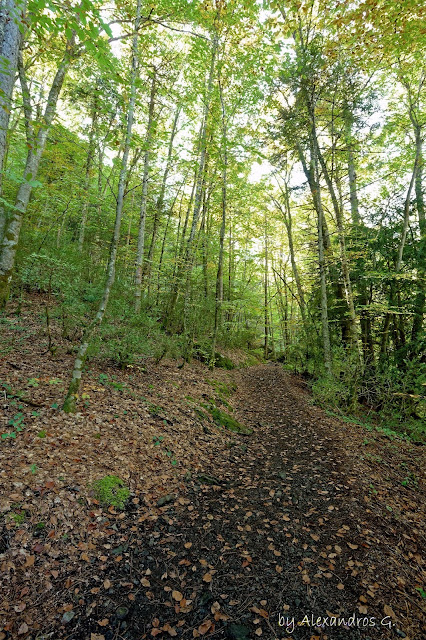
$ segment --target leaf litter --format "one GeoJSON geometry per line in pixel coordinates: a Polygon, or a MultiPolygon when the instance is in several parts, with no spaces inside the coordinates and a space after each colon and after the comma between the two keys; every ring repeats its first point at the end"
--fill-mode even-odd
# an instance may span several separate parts
{"type": "Polygon", "coordinates": [[[19,410],[20,433],[1,442],[0,601],[0,638],[38,638],[107,640],[179,637],[320,639],[359,638],[357,630],[297,627],[291,637],[278,624],[280,614],[300,620],[306,615],[373,616],[379,621],[387,615],[394,627],[369,627],[362,637],[379,638],[404,637],[415,640],[425,635],[424,514],[424,448],[378,435],[367,446],[370,457],[365,456],[365,432],[357,424],[345,424],[312,405],[305,382],[272,364],[227,372],[216,369],[213,374],[198,362],[181,369],[172,361],[121,370],[93,360],[86,375],[78,415],[66,415],[59,409],[73,359],[57,332],[55,339],[62,347],[54,359],[48,357],[36,314],[28,311],[21,320],[28,333],[0,362],[0,379],[5,389],[3,405],[6,426],[19,410]],[[96,480],[115,474],[132,492],[124,510],[99,504],[91,488],[96,480]],[[207,401],[226,408],[240,422],[253,429],[251,437],[228,432],[199,410],[207,401]],[[226,400],[217,383],[236,389],[226,400]],[[416,481],[410,487],[402,484],[408,469],[416,481]]]}

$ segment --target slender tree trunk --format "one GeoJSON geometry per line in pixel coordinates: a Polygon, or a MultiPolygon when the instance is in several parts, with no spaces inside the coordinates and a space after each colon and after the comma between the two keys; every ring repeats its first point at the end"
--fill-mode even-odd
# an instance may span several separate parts
{"type": "Polygon", "coordinates": [[[34,181],[37,176],[40,162],[46,143],[48,135],[56,110],[57,103],[67,71],[70,65],[74,42],[68,42],[65,54],[58,68],[49,93],[45,110],[34,144],[28,150],[23,180],[19,187],[16,200],[15,207],[11,212],[4,234],[0,250],[0,308],[4,307],[8,299],[11,279],[13,274],[22,221],[27,209],[34,181]]]}
{"type": "Polygon", "coordinates": [[[422,129],[418,126],[415,131],[416,137],[416,151],[418,159],[418,169],[415,182],[416,204],[417,209],[420,233],[420,237],[418,263],[418,268],[419,290],[415,299],[414,314],[411,336],[412,341],[414,344],[422,330],[425,304],[426,274],[426,227],[425,206],[423,190],[424,161],[423,150],[422,129]]]}
{"type": "MultiPolygon", "coordinates": [[[[322,220],[322,227],[321,231],[324,253],[324,270],[325,268],[325,257],[327,253],[331,258],[333,255],[328,227],[324,213],[320,188],[319,180],[316,179],[312,160],[316,157],[314,146],[311,139],[310,143],[311,149],[311,158],[310,165],[308,166],[301,144],[297,142],[298,155],[305,175],[309,185],[312,197],[314,208],[317,214],[318,219],[322,220]]],[[[330,275],[335,290],[335,294],[343,309],[339,308],[340,320],[340,324],[343,344],[348,344],[348,334],[350,333],[346,316],[347,312],[347,303],[343,287],[338,276],[330,269],[330,275]]]]}
{"type": "Polygon", "coordinates": [[[353,151],[351,145],[348,149],[348,176],[349,180],[350,200],[352,219],[353,224],[360,224],[359,203],[357,192],[357,179],[355,167],[354,156],[353,151]]]}
{"type": "Polygon", "coordinates": [[[223,298],[223,265],[224,245],[226,225],[227,203],[227,180],[228,162],[227,139],[227,129],[226,114],[221,83],[219,82],[219,88],[222,116],[222,160],[223,164],[222,173],[222,215],[219,239],[219,248],[218,265],[216,281],[215,312],[210,366],[213,367],[215,363],[215,357],[217,338],[219,328],[221,321],[223,298]]]}
{"type": "Polygon", "coordinates": [[[84,199],[80,227],[78,241],[78,249],[81,254],[83,251],[88,211],[89,206],[90,180],[92,166],[95,153],[95,136],[98,114],[97,94],[98,88],[95,86],[95,93],[93,97],[93,102],[91,118],[91,125],[89,135],[88,151],[85,169],[84,190],[84,199]]]}
{"type": "Polygon", "coordinates": [[[332,376],[332,361],[328,319],[328,309],[325,262],[324,239],[324,214],[319,184],[318,165],[315,146],[313,145],[311,153],[311,170],[312,182],[314,186],[314,190],[312,194],[318,216],[318,259],[320,279],[321,320],[324,362],[326,374],[332,376]]]}
{"type": "Polygon", "coordinates": [[[284,197],[284,202],[285,208],[283,209],[280,203],[274,198],[274,202],[281,212],[283,216],[284,223],[286,228],[290,258],[293,276],[295,281],[298,294],[298,301],[303,323],[305,324],[306,318],[306,304],[304,294],[298,269],[295,256],[292,229],[292,218],[287,184],[285,184],[284,197]]]}
{"type": "MultiPolygon", "coordinates": [[[[7,149],[7,138],[13,90],[18,60],[18,55],[22,40],[20,28],[26,7],[26,0],[3,0],[0,6],[1,41],[0,48],[0,195],[2,194],[3,178],[7,149]]],[[[0,242],[2,241],[7,222],[7,213],[4,206],[0,203],[0,242]]]]}
{"type": "MultiPolygon", "coordinates": [[[[166,225],[164,231],[161,247],[160,255],[158,264],[157,275],[157,284],[156,303],[157,308],[159,304],[160,288],[160,281],[165,248],[168,230],[173,213],[174,207],[180,191],[180,188],[179,188],[170,207],[167,217],[166,225]]],[[[184,193],[180,203],[179,218],[180,216],[181,210],[184,193]]],[[[181,186],[182,189],[184,189],[185,185],[186,175],[181,186]]]]}
{"type": "Polygon", "coordinates": [[[332,180],[325,161],[320,150],[315,127],[314,126],[313,137],[314,143],[316,147],[316,153],[319,160],[332,202],[336,220],[340,251],[340,259],[342,270],[346,297],[349,313],[351,341],[353,349],[355,350],[360,363],[362,365],[362,357],[359,349],[358,330],[358,324],[355,307],[346,249],[346,244],[344,228],[343,213],[338,201],[334,188],[332,180]]]}
{"type": "MultiPolygon", "coordinates": [[[[345,112],[345,133],[348,157],[347,161],[349,185],[351,213],[352,223],[355,229],[356,236],[358,236],[358,231],[364,228],[359,210],[359,203],[357,185],[357,180],[353,148],[352,133],[352,127],[353,117],[347,106],[345,112]]],[[[370,314],[367,308],[368,304],[368,299],[367,288],[363,278],[361,277],[358,282],[359,298],[359,302],[362,308],[360,314],[360,322],[364,364],[368,366],[374,366],[375,357],[371,326],[371,319],[370,314]]],[[[362,257],[357,260],[358,269],[362,274],[365,269],[365,261],[362,257]]]]}
{"type": "MultiPolygon", "coordinates": [[[[216,57],[218,45],[218,41],[217,36],[214,36],[212,49],[210,66],[204,110],[200,135],[200,152],[196,174],[193,215],[190,232],[186,242],[182,264],[178,265],[178,269],[174,286],[167,311],[167,317],[165,321],[166,326],[170,326],[173,314],[179,293],[179,286],[183,279],[186,283],[186,289],[190,282],[193,260],[192,249],[202,205],[202,199],[205,170],[205,165],[207,149],[207,130],[211,105],[211,101],[216,57]]],[[[185,237],[182,233],[182,242],[185,242],[185,237]]]]}
{"type": "Polygon", "coordinates": [[[264,260],[264,356],[265,360],[268,359],[269,349],[269,318],[268,295],[268,234],[266,213],[265,211],[264,226],[264,247],[265,251],[264,260]]]}
{"type": "MultiPolygon", "coordinates": [[[[409,223],[410,209],[412,192],[415,186],[419,165],[421,159],[420,155],[421,149],[420,150],[416,148],[416,153],[414,165],[410,182],[404,205],[404,214],[400,239],[398,248],[398,252],[394,272],[395,275],[399,273],[402,266],[403,254],[405,246],[409,223]]],[[[392,312],[388,312],[385,317],[382,330],[381,348],[380,350],[382,357],[386,355],[388,346],[388,341],[391,319],[394,314],[392,312]]],[[[396,289],[396,285],[394,281],[391,282],[389,303],[391,307],[395,305],[396,289]]]]}
{"type": "Polygon", "coordinates": [[[106,278],[102,297],[95,317],[85,330],[77,354],[67,395],[64,402],[63,410],[71,413],[75,412],[81,381],[83,368],[90,343],[95,332],[102,322],[107,306],[114,281],[117,251],[119,243],[128,162],[132,133],[136,95],[136,84],[138,65],[138,32],[141,16],[141,0],[138,0],[137,5],[135,24],[135,33],[132,44],[132,55],[130,85],[130,97],[127,118],[127,124],[124,139],[123,152],[117,194],[115,224],[106,273],[106,278]]]}
{"type": "Polygon", "coordinates": [[[155,100],[157,88],[157,71],[154,67],[151,88],[148,121],[145,142],[144,165],[143,171],[142,192],[140,210],[140,218],[138,238],[136,263],[135,284],[135,314],[139,313],[141,306],[142,285],[143,263],[144,253],[147,200],[148,183],[150,164],[150,157],[154,120],[154,116],[155,100]]]}
{"type": "Polygon", "coordinates": [[[204,173],[207,149],[207,129],[210,110],[216,56],[218,45],[217,37],[215,35],[212,49],[210,69],[208,81],[204,115],[204,129],[201,138],[201,146],[198,170],[198,174],[195,192],[193,216],[190,233],[187,242],[186,250],[187,258],[189,258],[201,210],[203,189],[204,173]]]}
{"type": "Polygon", "coordinates": [[[153,258],[157,237],[160,220],[162,214],[168,177],[171,168],[172,160],[174,139],[176,134],[178,121],[181,111],[181,105],[178,105],[173,122],[169,143],[166,165],[163,175],[159,196],[157,200],[154,215],[152,234],[151,241],[145,266],[145,276],[149,279],[152,267],[153,258]]]}
{"type": "Polygon", "coordinates": [[[209,203],[208,201],[207,190],[204,190],[203,198],[202,215],[202,219],[200,227],[201,243],[202,255],[203,275],[204,293],[206,300],[209,294],[208,279],[207,254],[207,223],[208,207],[209,203]]]}
{"type": "Polygon", "coordinates": [[[311,153],[310,166],[308,167],[300,144],[298,142],[298,151],[300,160],[311,191],[314,207],[317,214],[318,248],[318,259],[320,282],[321,320],[323,353],[325,369],[328,376],[332,376],[332,363],[330,339],[328,320],[328,311],[325,258],[325,248],[329,243],[328,230],[326,231],[325,219],[322,202],[318,172],[318,160],[316,154],[316,145],[311,143],[311,153]]]}

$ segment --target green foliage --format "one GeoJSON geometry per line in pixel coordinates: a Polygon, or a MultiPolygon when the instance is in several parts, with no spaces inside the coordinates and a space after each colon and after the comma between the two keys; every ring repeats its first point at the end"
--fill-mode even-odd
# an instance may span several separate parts
{"type": "Polygon", "coordinates": [[[327,378],[321,378],[312,383],[312,389],[314,401],[319,405],[323,407],[331,407],[343,410],[351,406],[353,402],[353,391],[350,389],[345,381],[327,378]]]}
{"type": "Polygon", "coordinates": [[[125,485],[123,481],[117,476],[109,475],[97,480],[93,485],[92,489],[97,500],[104,506],[113,506],[119,509],[124,509],[126,503],[130,495],[130,491],[125,485]]]}
{"type": "Polygon", "coordinates": [[[18,512],[10,512],[8,515],[9,519],[13,521],[16,525],[20,525],[21,524],[25,521],[26,517],[26,515],[25,511],[22,511],[18,512]]]}
{"type": "Polygon", "coordinates": [[[210,412],[214,420],[219,426],[223,427],[228,430],[242,435],[251,435],[253,432],[253,430],[246,426],[240,423],[234,418],[228,414],[220,410],[216,407],[211,407],[210,412]]]}
{"type": "Polygon", "coordinates": [[[236,391],[237,387],[236,387],[235,383],[226,383],[212,379],[205,380],[211,385],[220,396],[224,397],[228,397],[232,395],[236,391]]]}

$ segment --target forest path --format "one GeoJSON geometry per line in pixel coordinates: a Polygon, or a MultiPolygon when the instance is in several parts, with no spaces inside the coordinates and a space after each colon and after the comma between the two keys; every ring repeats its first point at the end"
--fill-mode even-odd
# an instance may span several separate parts
{"type": "Polygon", "coordinates": [[[331,639],[361,639],[408,637],[400,628],[418,630],[411,640],[421,638],[421,611],[402,595],[405,583],[412,591],[416,568],[404,566],[403,537],[406,527],[387,512],[387,516],[369,505],[368,478],[362,478],[344,434],[345,424],[329,419],[323,412],[309,403],[309,395],[303,382],[287,374],[277,365],[266,365],[233,372],[238,389],[232,399],[238,419],[254,429],[253,436],[237,438],[226,460],[212,461],[212,468],[208,470],[218,481],[211,486],[195,478],[188,484],[187,503],[163,507],[162,517],[147,526],[145,534],[149,546],[132,558],[134,576],[148,571],[150,592],[139,592],[124,627],[130,638],[175,635],[186,638],[204,636],[244,640],[256,638],[331,639]],[[346,618],[347,628],[328,627],[330,614],[346,618]],[[322,630],[314,627],[311,615],[328,619],[322,630]]]}
{"type": "MultiPolygon", "coordinates": [[[[2,375],[16,392],[32,381],[31,404],[22,408],[27,427],[16,438],[4,441],[0,490],[2,505],[23,515],[21,522],[0,520],[0,584],[0,640],[131,640],[205,637],[224,640],[282,639],[311,640],[425,639],[425,575],[424,494],[421,481],[425,469],[423,447],[332,417],[314,405],[306,382],[272,364],[228,371],[217,369],[211,372],[198,362],[179,370],[175,361],[148,368],[144,373],[95,368],[85,381],[91,402],[76,416],[58,412],[59,384],[69,373],[69,361],[49,358],[44,350],[25,350],[2,375]],[[113,473],[127,479],[134,495],[123,510],[98,505],[90,489],[93,480],[113,473]],[[217,426],[207,411],[211,402],[253,430],[252,435],[238,435],[217,426]],[[330,627],[330,614],[346,619],[346,627],[330,627]],[[313,628],[317,618],[325,618],[323,629],[313,628]],[[35,379],[41,367],[46,376],[35,379]]],[[[9,395],[7,409],[12,419],[16,412],[16,396],[9,395]]]]}

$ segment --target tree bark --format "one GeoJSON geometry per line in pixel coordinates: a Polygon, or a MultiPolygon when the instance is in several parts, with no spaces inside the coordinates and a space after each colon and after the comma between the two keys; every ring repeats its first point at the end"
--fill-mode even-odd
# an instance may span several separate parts
{"type": "Polygon", "coordinates": [[[423,190],[423,182],[424,162],[423,149],[422,130],[418,125],[415,131],[416,139],[416,151],[418,159],[418,168],[415,183],[416,204],[420,233],[418,264],[418,269],[419,289],[415,300],[414,311],[414,315],[411,336],[412,341],[414,344],[422,330],[425,304],[426,274],[426,229],[425,206],[423,190]]]}
{"type": "MultiPolygon", "coordinates": [[[[345,235],[344,228],[343,213],[338,201],[334,188],[332,179],[329,173],[328,168],[320,149],[316,132],[315,121],[313,127],[313,141],[316,148],[316,153],[320,163],[322,170],[332,202],[333,208],[335,214],[338,236],[340,251],[340,259],[345,289],[345,294],[349,312],[350,332],[352,346],[356,353],[360,364],[362,365],[362,357],[359,348],[359,339],[358,322],[355,309],[353,293],[347,257],[345,235]]],[[[310,117],[314,118],[313,112],[310,117]]]]}
{"type": "Polygon", "coordinates": [[[135,305],[134,309],[136,314],[140,312],[141,305],[142,287],[143,263],[144,253],[147,201],[148,183],[150,164],[150,157],[154,120],[154,116],[155,100],[157,88],[157,71],[154,67],[151,87],[149,109],[147,129],[145,140],[145,146],[143,170],[142,192],[140,208],[140,217],[138,237],[136,262],[135,283],[135,305]]]}
{"type": "Polygon", "coordinates": [[[317,222],[318,236],[318,260],[320,280],[321,321],[324,362],[327,377],[332,375],[332,360],[328,319],[328,308],[325,261],[324,240],[324,214],[319,184],[318,165],[315,145],[312,145],[311,152],[311,165],[309,173],[312,195],[318,218],[317,222]]]}
{"type": "Polygon", "coordinates": [[[80,253],[82,253],[84,245],[86,227],[89,204],[90,182],[91,172],[95,151],[95,136],[98,114],[97,88],[95,86],[92,106],[91,123],[89,135],[88,150],[85,169],[84,190],[84,198],[78,241],[78,249],[80,253]]]}
{"type": "Polygon", "coordinates": [[[216,280],[215,311],[210,367],[213,368],[215,361],[215,357],[217,338],[219,327],[221,323],[221,313],[223,301],[223,262],[227,207],[227,180],[228,162],[227,139],[227,130],[226,113],[221,84],[219,80],[219,92],[221,105],[222,119],[222,160],[223,164],[222,173],[222,203],[221,201],[222,213],[221,224],[219,236],[219,249],[218,264],[216,280]]]}
{"type": "Polygon", "coordinates": [[[13,274],[22,221],[27,209],[34,181],[37,177],[40,161],[46,144],[47,138],[56,110],[58,100],[67,71],[70,65],[74,42],[67,42],[67,49],[57,70],[49,93],[44,114],[37,133],[34,143],[28,150],[23,179],[19,187],[14,208],[12,210],[4,234],[0,250],[0,308],[4,307],[8,299],[11,279],[13,274]]]}
{"type": "Polygon", "coordinates": [[[265,251],[264,260],[264,357],[266,361],[268,359],[269,351],[269,318],[268,295],[268,232],[267,225],[266,210],[265,209],[264,230],[264,247],[265,251]]]}
{"type": "MultiPolygon", "coordinates": [[[[5,163],[11,104],[18,60],[18,56],[22,41],[22,34],[20,29],[26,6],[26,0],[19,1],[9,0],[4,0],[1,4],[0,22],[1,26],[0,65],[0,195],[2,194],[3,176],[5,168],[5,163]]],[[[0,203],[0,242],[2,241],[7,222],[7,214],[4,205],[0,203]]]]}
{"type": "Polygon", "coordinates": [[[169,141],[168,152],[165,170],[164,171],[159,195],[156,204],[155,208],[151,241],[145,266],[145,277],[150,279],[151,268],[152,270],[153,257],[157,238],[160,219],[163,211],[164,201],[168,177],[171,168],[172,160],[174,138],[175,138],[178,122],[181,111],[181,105],[178,105],[176,110],[169,141]]]}
{"type": "Polygon", "coordinates": [[[64,402],[63,410],[71,413],[75,412],[81,381],[83,368],[90,343],[95,332],[102,322],[107,306],[115,277],[116,258],[119,242],[128,162],[132,133],[136,95],[136,82],[138,70],[138,32],[141,16],[141,0],[138,0],[137,5],[135,24],[135,33],[132,44],[132,57],[130,83],[130,97],[127,117],[127,121],[117,193],[115,222],[113,236],[111,243],[104,288],[101,300],[96,314],[92,321],[85,330],[77,354],[67,395],[64,402]]]}
{"type": "MultiPolygon", "coordinates": [[[[421,150],[416,148],[416,154],[411,178],[404,205],[404,215],[402,223],[402,227],[394,273],[395,277],[400,272],[402,265],[403,254],[405,246],[409,223],[411,199],[412,194],[415,184],[421,158],[419,154],[421,150]]],[[[393,315],[392,311],[386,314],[383,325],[380,352],[383,358],[387,354],[389,332],[391,320],[393,315]]],[[[391,282],[389,303],[392,308],[395,304],[396,288],[395,281],[391,282]]]]}
{"type": "Polygon", "coordinates": [[[211,105],[211,100],[215,67],[216,57],[218,46],[218,39],[215,34],[213,41],[209,74],[207,84],[206,96],[201,128],[200,132],[199,153],[198,165],[195,178],[194,191],[194,204],[192,220],[190,232],[185,244],[185,237],[183,232],[182,237],[182,249],[184,246],[183,257],[179,256],[179,264],[177,268],[176,278],[165,318],[164,325],[169,327],[172,320],[173,313],[175,308],[179,293],[179,288],[183,280],[188,286],[192,270],[192,265],[193,261],[192,250],[202,205],[202,199],[205,171],[205,165],[207,149],[207,130],[211,105]]]}

